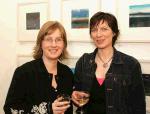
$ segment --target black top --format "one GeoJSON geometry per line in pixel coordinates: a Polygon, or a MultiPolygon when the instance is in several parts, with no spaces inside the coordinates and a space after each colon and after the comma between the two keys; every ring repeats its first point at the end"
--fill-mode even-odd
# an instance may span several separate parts
{"type": "Polygon", "coordinates": [[[99,84],[96,78],[97,77],[94,77],[92,87],[90,94],[91,96],[89,101],[87,105],[87,113],[85,114],[93,114],[91,113],[96,114],[106,114],[105,98],[105,83],[104,85],[105,81],[102,83],[102,85],[99,84]]]}
{"type": "MultiPolygon", "coordinates": [[[[26,63],[16,69],[9,89],[4,107],[5,114],[10,114],[14,112],[14,111],[23,112],[23,114],[31,113],[35,114],[48,114],[46,113],[52,114],[51,106],[52,102],[56,99],[57,94],[62,93],[66,93],[70,95],[72,94],[73,78],[73,74],[70,68],[67,66],[59,62],[57,64],[57,77],[56,75],[57,88],[55,89],[51,86],[52,78],[52,74],[49,74],[44,64],[42,59],[39,59],[26,63]]],[[[65,114],[72,114],[73,112],[72,105],[67,111],[65,114]]]]}

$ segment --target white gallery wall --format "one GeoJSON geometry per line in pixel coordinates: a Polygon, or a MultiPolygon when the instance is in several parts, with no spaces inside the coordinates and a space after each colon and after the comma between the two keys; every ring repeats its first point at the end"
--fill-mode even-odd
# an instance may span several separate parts
{"type": "Polygon", "coordinates": [[[3,114],[3,110],[2,109],[7,92],[12,76],[12,74],[16,66],[16,36],[17,32],[16,19],[17,19],[16,15],[16,11],[17,1],[13,0],[14,1],[6,0],[1,0],[0,9],[0,114],[3,114]]]}
{"type": "MultiPolygon", "coordinates": [[[[28,3],[28,4],[39,3],[47,3],[47,18],[42,20],[57,20],[61,22],[65,26],[67,30],[69,42],[68,40],[68,50],[71,56],[69,60],[65,60],[64,63],[68,64],[70,67],[74,67],[74,65],[77,60],[83,53],[87,52],[91,52],[95,48],[91,41],[89,36],[88,33],[88,29],[84,30],[79,30],[76,34],[76,31],[71,31],[71,30],[67,28],[68,26],[67,21],[64,20],[68,18],[68,17],[66,10],[65,5],[69,7],[77,7],[79,3],[75,3],[71,4],[71,2],[81,2],[81,0],[27,0],[12,0],[14,1],[8,0],[1,0],[0,9],[0,64],[0,105],[0,114],[4,114],[3,109],[3,107],[8,89],[12,78],[13,73],[16,67],[32,59],[32,50],[34,46],[35,42],[31,40],[32,41],[22,41],[18,40],[18,16],[19,16],[18,12],[18,8],[20,4],[22,5],[28,3]],[[77,6],[73,5],[76,4],[77,6]]],[[[123,18],[123,16],[120,12],[120,10],[124,10],[125,14],[129,11],[125,9],[122,9],[121,5],[120,0],[92,0],[92,1],[89,6],[89,3],[85,4],[84,4],[83,8],[88,8],[88,7],[92,9],[92,14],[91,12],[90,16],[95,12],[99,10],[100,10],[113,13],[118,19],[121,32],[121,35],[117,44],[116,43],[116,48],[121,51],[125,53],[129,54],[135,57],[140,61],[142,68],[143,73],[149,73],[150,75],[150,37],[148,33],[147,32],[150,28],[148,27],[144,33],[144,31],[136,33],[136,31],[129,30],[129,35],[125,32],[123,31],[128,30],[125,23],[127,23],[126,19],[126,15],[123,18]],[[139,37],[138,36],[136,40],[136,34],[140,34],[139,37]],[[95,6],[96,9],[92,7],[95,6]],[[96,7],[95,4],[97,5],[96,7]]],[[[32,39],[36,39],[34,35],[29,35],[35,38],[32,39]]],[[[84,3],[88,0],[82,0],[84,3]]],[[[127,5],[126,1],[125,3],[125,7],[127,5]]],[[[78,6],[82,8],[82,5],[78,6]]],[[[149,2],[150,4],[150,0],[148,0],[149,2]]]]}

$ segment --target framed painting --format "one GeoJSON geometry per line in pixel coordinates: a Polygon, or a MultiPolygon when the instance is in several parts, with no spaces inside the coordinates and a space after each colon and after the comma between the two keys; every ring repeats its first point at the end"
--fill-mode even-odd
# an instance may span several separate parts
{"type": "Polygon", "coordinates": [[[119,40],[121,42],[150,42],[150,38],[148,34],[149,34],[150,28],[150,1],[144,0],[140,1],[142,0],[136,1],[138,0],[119,0],[118,3],[118,13],[117,11],[118,17],[117,15],[120,31],[121,34],[119,40]]]}
{"type": "Polygon", "coordinates": [[[18,20],[17,25],[18,23],[18,29],[17,27],[18,31],[17,31],[18,33],[18,40],[21,41],[35,41],[37,36],[37,34],[42,24],[46,22],[48,19],[48,3],[46,2],[41,2],[39,3],[28,3],[18,4],[18,20]]]}
{"type": "Polygon", "coordinates": [[[88,1],[88,2],[85,0],[63,0],[62,3],[62,16],[61,20],[67,32],[69,42],[70,41],[91,41],[89,33],[89,20],[91,16],[95,13],[100,10],[100,0],[88,1]],[[84,5],[85,4],[87,5],[84,5]]]}

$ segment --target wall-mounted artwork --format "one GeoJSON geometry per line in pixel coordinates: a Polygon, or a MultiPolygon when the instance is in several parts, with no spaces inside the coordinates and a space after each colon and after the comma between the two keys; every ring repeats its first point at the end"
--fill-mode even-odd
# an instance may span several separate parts
{"type": "Polygon", "coordinates": [[[120,36],[119,41],[122,42],[150,42],[149,32],[150,30],[150,1],[148,0],[119,0],[118,2],[117,13],[117,17],[119,25],[120,32],[120,36]]]}
{"type": "Polygon", "coordinates": [[[71,26],[73,29],[76,28],[88,28],[89,16],[89,10],[87,9],[81,9],[77,10],[72,10],[71,13],[71,26]]]}
{"type": "Polygon", "coordinates": [[[40,12],[34,12],[32,13],[27,13],[26,16],[26,29],[29,30],[40,29],[40,12]]]}
{"type": "Polygon", "coordinates": [[[18,29],[17,27],[18,31],[17,30],[18,34],[18,40],[21,41],[35,41],[39,30],[43,23],[45,23],[48,19],[48,3],[46,2],[41,2],[39,3],[26,3],[18,4],[18,29]]]}
{"type": "Polygon", "coordinates": [[[101,0],[89,0],[87,3],[87,0],[63,0],[62,3],[62,16],[61,20],[67,32],[68,40],[71,41],[84,41],[91,42],[91,39],[89,33],[89,27],[88,29],[89,24],[89,20],[92,15],[98,11],[100,11],[100,6],[101,0]],[[85,4],[87,5],[82,5],[85,4]]]}
{"type": "Polygon", "coordinates": [[[130,5],[129,7],[130,13],[129,16],[130,14],[129,19],[129,26],[132,27],[150,27],[150,4],[143,4],[141,5],[130,5]]]}

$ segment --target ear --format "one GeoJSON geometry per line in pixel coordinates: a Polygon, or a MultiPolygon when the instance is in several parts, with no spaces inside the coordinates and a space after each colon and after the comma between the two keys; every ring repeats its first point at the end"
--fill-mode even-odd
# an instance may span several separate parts
{"type": "Polygon", "coordinates": [[[117,33],[113,33],[113,36],[117,35],[115,34],[117,33]]]}

